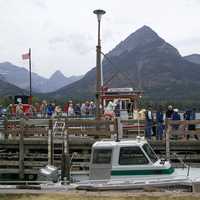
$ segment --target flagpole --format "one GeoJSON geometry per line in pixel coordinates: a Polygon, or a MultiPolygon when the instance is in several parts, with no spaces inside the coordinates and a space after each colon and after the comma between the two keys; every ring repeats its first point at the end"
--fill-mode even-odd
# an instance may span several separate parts
{"type": "Polygon", "coordinates": [[[30,100],[30,104],[32,104],[32,83],[31,70],[31,48],[29,48],[29,79],[30,83],[29,87],[30,85],[29,96],[30,100]]]}

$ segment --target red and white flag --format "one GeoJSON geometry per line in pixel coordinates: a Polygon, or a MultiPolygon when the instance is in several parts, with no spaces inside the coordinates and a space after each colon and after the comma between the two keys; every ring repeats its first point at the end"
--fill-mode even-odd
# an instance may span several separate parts
{"type": "Polygon", "coordinates": [[[22,54],[22,58],[23,60],[30,59],[30,53],[25,53],[27,54],[22,54]]]}

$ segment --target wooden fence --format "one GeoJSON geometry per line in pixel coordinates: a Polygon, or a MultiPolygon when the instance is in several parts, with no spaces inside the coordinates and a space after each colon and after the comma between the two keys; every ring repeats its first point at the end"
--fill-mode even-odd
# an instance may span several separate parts
{"type": "Polygon", "coordinates": [[[200,120],[176,120],[178,121],[172,120],[167,120],[166,123],[166,129],[165,133],[166,143],[166,157],[169,161],[170,159],[170,141],[173,140],[180,140],[185,141],[189,139],[190,138],[194,138],[192,139],[199,140],[200,138],[200,130],[198,129],[190,130],[189,126],[192,125],[194,125],[195,128],[195,126],[200,124],[200,120]]]}

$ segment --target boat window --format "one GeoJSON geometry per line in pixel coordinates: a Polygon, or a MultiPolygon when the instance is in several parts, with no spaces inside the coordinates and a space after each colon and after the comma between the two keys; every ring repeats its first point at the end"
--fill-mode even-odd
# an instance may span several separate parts
{"type": "Polygon", "coordinates": [[[93,164],[107,164],[111,163],[112,149],[94,149],[93,154],[93,161],[92,159],[93,164]]]}
{"type": "Polygon", "coordinates": [[[150,159],[153,163],[157,161],[158,159],[155,153],[152,148],[151,148],[149,144],[144,144],[143,147],[144,150],[150,159]]]}
{"type": "Polygon", "coordinates": [[[119,164],[122,165],[135,165],[148,164],[148,161],[146,157],[140,148],[141,147],[134,146],[136,147],[121,147],[120,149],[119,164]]]}

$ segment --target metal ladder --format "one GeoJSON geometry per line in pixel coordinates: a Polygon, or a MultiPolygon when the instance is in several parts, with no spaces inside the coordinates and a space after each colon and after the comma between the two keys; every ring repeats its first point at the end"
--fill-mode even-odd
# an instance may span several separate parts
{"type": "Polygon", "coordinates": [[[63,136],[64,135],[65,127],[65,121],[62,119],[57,119],[54,124],[53,127],[53,136],[63,136]]]}

